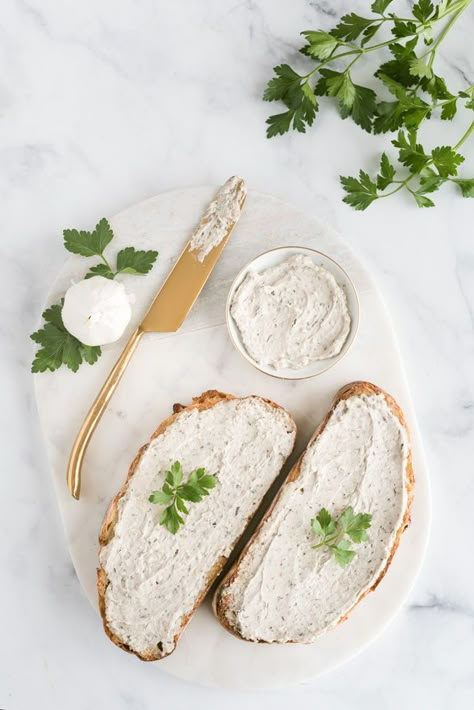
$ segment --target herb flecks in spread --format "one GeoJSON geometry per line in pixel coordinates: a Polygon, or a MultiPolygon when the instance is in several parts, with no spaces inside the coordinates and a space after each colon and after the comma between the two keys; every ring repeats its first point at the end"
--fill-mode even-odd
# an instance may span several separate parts
{"type": "Polygon", "coordinates": [[[344,567],[352,561],[356,554],[351,548],[351,544],[364,542],[368,540],[367,530],[371,524],[372,514],[364,513],[354,514],[353,508],[349,505],[336,521],[324,507],[311,521],[311,528],[313,533],[323,539],[318,544],[312,545],[313,549],[325,548],[329,550],[338,564],[344,567]]]}
{"type": "Polygon", "coordinates": [[[349,334],[351,321],[344,290],[328,270],[314,262],[309,256],[297,254],[272,267],[256,272],[250,272],[235,292],[231,306],[231,314],[239,330],[247,353],[259,364],[267,365],[276,369],[285,368],[296,370],[304,368],[316,361],[333,357],[339,354],[349,334]]]}
{"type": "Polygon", "coordinates": [[[228,179],[219,189],[215,197],[209,205],[190,239],[190,248],[192,252],[197,251],[197,259],[202,262],[214,247],[218,246],[228,233],[230,228],[238,221],[247,192],[246,184],[242,178],[234,176],[228,179]]]}
{"type": "Polygon", "coordinates": [[[398,166],[383,152],[378,173],[373,179],[362,169],[357,177],[340,177],[345,193],[344,202],[361,211],[377,200],[403,190],[409,193],[421,208],[435,205],[428,195],[436,191],[444,184],[451,181],[464,197],[474,197],[474,178],[458,177],[458,168],[465,158],[457,151],[473,131],[474,84],[456,92],[449,89],[444,79],[436,74],[433,67],[438,48],[457,19],[470,4],[472,0],[443,0],[436,5],[429,0],[419,0],[411,9],[412,17],[401,17],[392,12],[392,0],[376,0],[371,4],[372,16],[362,17],[353,12],[343,16],[333,29],[301,32],[306,42],[300,52],[315,64],[309,72],[300,74],[287,64],[274,67],[275,75],[267,85],[263,98],[267,101],[281,101],[286,107],[285,111],[269,117],[267,121],[267,137],[281,135],[292,129],[302,132],[315,121],[321,95],[337,101],[342,119],[349,117],[365,131],[379,133],[398,131],[398,137],[391,142],[398,151],[398,166]],[[418,130],[425,120],[437,115],[444,121],[451,121],[461,108],[466,109],[471,121],[456,144],[425,149],[418,138],[418,130]],[[381,53],[383,61],[374,74],[390,97],[377,95],[372,87],[362,86],[354,82],[352,72],[354,64],[373,51],[381,53]],[[386,49],[393,55],[387,62],[386,49]],[[371,42],[376,33],[379,41],[371,42]]]}
{"type": "Polygon", "coordinates": [[[179,528],[185,522],[183,516],[190,513],[184,501],[194,503],[202,500],[204,496],[209,495],[209,491],[217,485],[217,477],[212,474],[207,474],[204,468],[195,469],[189,476],[187,481],[183,484],[183,470],[180,462],[176,460],[165,474],[165,481],[161,489],[151,493],[148,500],[152,503],[166,506],[160,516],[160,524],[167,528],[172,534],[176,534],[179,528]]]}
{"type": "MultiPolygon", "coordinates": [[[[101,347],[93,341],[89,346],[78,338],[79,328],[75,334],[66,328],[63,318],[63,310],[64,298],[59,303],[52,305],[43,312],[42,317],[45,322],[41,328],[30,336],[32,340],[41,346],[35,356],[31,369],[33,373],[58,370],[63,364],[75,373],[82,363],[94,364],[101,355],[101,347]]],[[[157,251],[137,250],[133,247],[127,247],[119,251],[114,269],[103,253],[114,237],[112,229],[108,221],[103,217],[92,232],[73,229],[63,230],[64,246],[69,252],[86,257],[100,257],[102,262],[93,266],[85,275],[85,279],[100,276],[106,279],[114,279],[121,274],[146,274],[152,269],[158,255],[157,251]]],[[[115,306],[120,307],[121,302],[126,313],[112,323],[110,310],[106,315],[108,336],[101,344],[111,342],[110,333],[128,320],[130,306],[125,297],[114,299],[115,306]]],[[[104,309],[102,308],[95,316],[101,317],[104,309]]],[[[90,290],[94,290],[92,283],[90,290]]]]}

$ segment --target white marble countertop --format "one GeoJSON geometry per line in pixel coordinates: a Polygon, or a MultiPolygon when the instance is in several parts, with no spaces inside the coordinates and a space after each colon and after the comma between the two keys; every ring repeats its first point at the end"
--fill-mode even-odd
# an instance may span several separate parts
{"type": "MultiPolygon", "coordinates": [[[[259,98],[272,66],[291,57],[302,29],[330,26],[335,13],[363,9],[365,2],[350,0],[336,4],[295,0],[291,3],[260,2],[113,0],[56,3],[52,0],[4,0],[0,9],[0,47],[3,71],[0,86],[1,303],[3,484],[0,499],[0,629],[0,706],[3,710],[112,708],[116,710],[150,710],[159,704],[182,708],[286,708],[293,703],[329,706],[333,709],[468,708],[474,700],[473,574],[470,547],[474,480],[472,474],[474,419],[474,290],[473,201],[459,199],[449,188],[438,194],[436,210],[419,210],[401,194],[358,214],[342,203],[337,175],[354,173],[362,165],[371,169],[385,139],[367,136],[354,125],[337,119],[332,108],[323,111],[310,133],[266,141],[263,125],[269,109],[259,98]],[[185,684],[123,654],[107,640],[77,581],[65,543],[36,414],[30,366],[32,349],[27,335],[36,327],[44,296],[64,258],[60,233],[65,226],[88,226],[138,200],[171,188],[222,182],[231,173],[244,174],[251,188],[283,197],[335,226],[370,266],[388,302],[399,339],[432,477],[433,529],[426,562],[408,604],[377,643],[342,668],[300,688],[277,692],[232,693],[185,684]]],[[[474,80],[473,6],[448,38],[439,59],[442,71],[455,87],[474,80]]],[[[430,129],[434,141],[443,143],[457,126],[438,124],[430,129]]],[[[473,142],[466,149],[465,174],[474,173],[473,142]]]]}

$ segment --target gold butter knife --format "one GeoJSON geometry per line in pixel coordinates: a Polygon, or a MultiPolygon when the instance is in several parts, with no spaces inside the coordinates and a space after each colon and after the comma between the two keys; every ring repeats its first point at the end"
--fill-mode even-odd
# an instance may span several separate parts
{"type": "Polygon", "coordinates": [[[91,437],[115,390],[143,334],[149,332],[175,332],[181,326],[208,279],[238,220],[246,198],[246,187],[242,178],[232,177],[221,187],[203,215],[200,222],[172,270],[158,292],[142,322],[133,333],[95,400],[80,429],[72,449],[67,470],[67,484],[73,497],[79,500],[81,489],[81,472],[84,456],[91,437]]]}

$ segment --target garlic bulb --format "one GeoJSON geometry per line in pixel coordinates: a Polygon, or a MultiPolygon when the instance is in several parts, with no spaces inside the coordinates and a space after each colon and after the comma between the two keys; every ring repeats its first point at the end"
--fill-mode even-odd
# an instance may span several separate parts
{"type": "Polygon", "coordinates": [[[120,338],[129,322],[131,317],[131,309],[130,300],[122,283],[99,276],[94,277],[80,281],[69,288],[65,295],[62,316],[65,328],[83,344],[91,346],[103,345],[114,342],[120,338]]]}

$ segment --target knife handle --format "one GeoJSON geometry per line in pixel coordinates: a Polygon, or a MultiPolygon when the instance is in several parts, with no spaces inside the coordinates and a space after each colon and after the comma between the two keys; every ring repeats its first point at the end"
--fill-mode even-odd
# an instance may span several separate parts
{"type": "Polygon", "coordinates": [[[71,451],[67,471],[67,482],[71,495],[76,499],[80,499],[81,483],[81,472],[83,460],[89,442],[133,354],[144,332],[139,326],[130,338],[91,407],[77,435],[71,451]]]}

